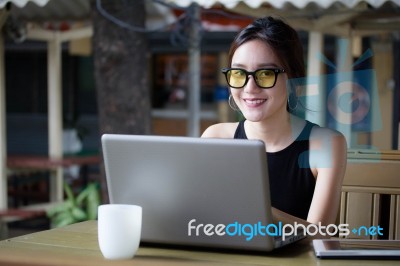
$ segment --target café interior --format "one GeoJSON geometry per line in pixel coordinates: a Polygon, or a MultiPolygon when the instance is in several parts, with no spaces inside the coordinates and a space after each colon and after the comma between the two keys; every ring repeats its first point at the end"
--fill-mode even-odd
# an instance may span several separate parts
{"type": "MultiPolygon", "coordinates": [[[[312,122],[341,131],[348,142],[348,163],[342,190],[338,223],[354,226],[385,226],[383,239],[400,240],[400,132],[400,1],[345,0],[303,1],[299,0],[285,1],[253,0],[231,1],[191,1],[165,0],[161,1],[146,1],[146,25],[148,29],[161,28],[156,31],[150,30],[146,33],[149,43],[149,67],[152,135],[199,137],[207,126],[220,122],[239,120],[241,115],[228,107],[226,81],[218,71],[226,65],[229,46],[237,31],[255,18],[268,14],[281,17],[297,30],[303,43],[307,69],[300,96],[309,110],[298,114],[312,122]],[[188,35],[188,46],[171,43],[172,28],[188,10],[193,10],[196,17],[188,27],[201,27],[203,33],[192,41],[188,35]],[[200,73],[198,80],[191,79],[194,73],[200,73]],[[194,54],[192,47],[197,48],[200,56],[194,54]]],[[[65,200],[63,181],[67,180],[79,189],[91,182],[100,182],[100,195],[107,194],[103,180],[99,122],[92,47],[93,27],[90,14],[92,6],[89,0],[10,0],[0,2],[0,26],[3,30],[0,39],[0,219],[6,225],[43,216],[49,208],[65,200]]],[[[177,255],[176,260],[169,263],[184,264],[184,260],[197,255],[187,253],[177,255]]],[[[224,266],[227,261],[215,253],[212,259],[224,266]]],[[[93,229],[85,226],[74,231],[73,226],[65,231],[75,232],[93,229]]],[[[363,239],[378,239],[377,236],[364,236],[363,239]]],[[[280,264],[277,254],[272,260],[280,264]]],[[[143,256],[153,254],[145,249],[143,256]]],[[[299,258],[311,263],[302,254],[299,258]]],[[[256,265],[259,258],[253,258],[256,265]]]]}

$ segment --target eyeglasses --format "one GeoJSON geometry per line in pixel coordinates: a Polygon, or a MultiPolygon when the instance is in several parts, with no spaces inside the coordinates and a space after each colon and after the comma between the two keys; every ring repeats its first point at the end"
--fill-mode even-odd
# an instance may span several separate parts
{"type": "Polygon", "coordinates": [[[274,87],[276,83],[277,77],[279,73],[284,73],[285,71],[284,69],[280,69],[266,68],[258,69],[252,72],[250,72],[240,68],[223,68],[222,71],[226,78],[228,85],[233,88],[239,89],[244,87],[247,83],[249,79],[249,75],[253,76],[256,83],[260,88],[266,89],[274,87]]]}

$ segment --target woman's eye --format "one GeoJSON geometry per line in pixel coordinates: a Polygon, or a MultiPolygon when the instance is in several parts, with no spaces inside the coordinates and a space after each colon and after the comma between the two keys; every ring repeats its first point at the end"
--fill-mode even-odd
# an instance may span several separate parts
{"type": "Polygon", "coordinates": [[[259,77],[269,77],[273,75],[273,72],[269,70],[264,70],[266,71],[262,71],[259,73],[259,77]]]}
{"type": "Polygon", "coordinates": [[[244,72],[239,70],[235,70],[234,72],[233,70],[233,75],[236,76],[243,76],[244,74],[244,72]]]}

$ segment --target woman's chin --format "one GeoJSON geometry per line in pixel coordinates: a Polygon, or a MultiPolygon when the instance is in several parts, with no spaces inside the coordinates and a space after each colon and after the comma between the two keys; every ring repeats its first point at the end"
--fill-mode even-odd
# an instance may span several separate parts
{"type": "Polygon", "coordinates": [[[245,112],[247,113],[243,113],[243,115],[246,119],[247,120],[253,122],[259,122],[263,120],[264,120],[265,117],[261,114],[260,113],[256,114],[251,112],[245,112]]]}

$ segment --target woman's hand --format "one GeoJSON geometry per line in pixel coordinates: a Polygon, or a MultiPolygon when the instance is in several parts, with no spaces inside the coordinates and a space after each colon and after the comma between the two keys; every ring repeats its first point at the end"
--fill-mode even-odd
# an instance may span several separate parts
{"type": "MultiPolygon", "coordinates": [[[[297,224],[301,224],[305,226],[307,229],[307,226],[311,225],[312,223],[297,217],[291,215],[273,207],[272,208],[272,212],[273,220],[274,224],[279,224],[277,223],[282,222],[283,225],[288,224],[293,225],[297,224]]],[[[324,235],[323,236],[324,232],[322,231],[323,234],[317,233],[317,234],[313,236],[309,235],[308,236],[306,232],[306,241],[310,241],[313,239],[323,239],[330,238],[330,236],[326,234],[324,235]]],[[[312,232],[314,232],[314,228],[312,228],[312,232]]]]}

